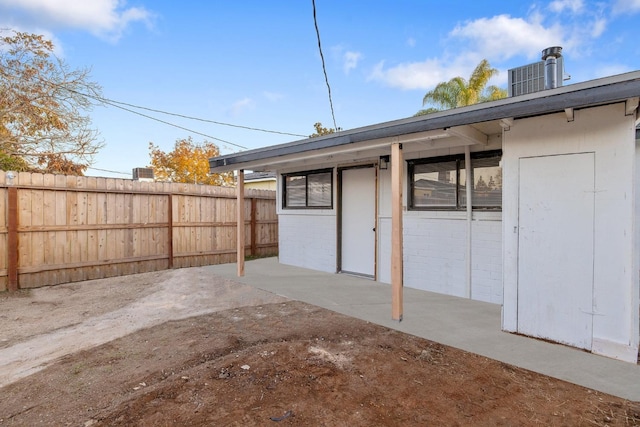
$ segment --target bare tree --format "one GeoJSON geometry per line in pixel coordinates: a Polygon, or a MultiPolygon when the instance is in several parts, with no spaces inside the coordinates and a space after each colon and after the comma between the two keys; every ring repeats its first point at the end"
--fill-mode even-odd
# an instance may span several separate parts
{"type": "Polygon", "coordinates": [[[60,59],[55,56],[53,43],[40,35],[11,31],[4,30],[5,35],[0,38],[0,158],[8,159],[11,166],[22,165],[26,168],[58,173],[72,171],[81,174],[92,161],[93,157],[104,144],[97,139],[97,131],[91,128],[91,121],[87,113],[93,106],[92,101],[101,99],[101,87],[90,80],[89,69],[72,70],[60,59]],[[60,164],[66,165],[63,171],[55,169],[60,164]]]}

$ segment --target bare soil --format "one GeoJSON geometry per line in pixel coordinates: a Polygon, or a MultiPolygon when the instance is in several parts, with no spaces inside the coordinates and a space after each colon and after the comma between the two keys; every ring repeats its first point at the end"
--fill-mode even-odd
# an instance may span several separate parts
{"type": "Polygon", "coordinates": [[[619,426],[640,425],[640,403],[628,401],[300,302],[290,300],[228,280],[212,277],[199,267],[92,281],[0,295],[0,426],[193,426],[210,425],[243,426],[288,425],[321,426],[498,425],[619,426]]]}

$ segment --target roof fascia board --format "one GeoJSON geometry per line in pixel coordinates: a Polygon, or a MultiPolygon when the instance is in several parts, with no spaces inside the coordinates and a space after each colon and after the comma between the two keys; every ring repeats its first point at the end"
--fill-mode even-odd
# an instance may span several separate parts
{"type": "MultiPolygon", "coordinates": [[[[389,154],[392,142],[398,142],[404,145],[403,150],[405,154],[437,149],[459,147],[477,144],[477,141],[461,138],[450,139],[451,135],[439,131],[441,137],[419,138],[414,138],[406,141],[399,137],[370,141],[373,145],[368,144],[351,147],[345,150],[337,151],[330,151],[324,150],[312,153],[302,153],[253,161],[249,163],[243,164],[243,168],[250,170],[279,170],[293,168],[313,168],[317,165],[325,165],[334,164],[351,165],[354,160],[370,159],[389,154]]],[[[223,172],[235,170],[238,166],[230,165],[217,168],[215,172],[223,172]]]]}
{"type": "Polygon", "coordinates": [[[395,137],[408,134],[442,129],[507,118],[514,119],[547,114],[555,112],[563,112],[568,108],[576,109],[616,102],[621,102],[640,95],[640,71],[548,90],[532,94],[464,107],[430,115],[414,117],[319,137],[217,157],[209,160],[211,171],[219,171],[243,168],[245,164],[267,159],[356,143],[395,137]]]}

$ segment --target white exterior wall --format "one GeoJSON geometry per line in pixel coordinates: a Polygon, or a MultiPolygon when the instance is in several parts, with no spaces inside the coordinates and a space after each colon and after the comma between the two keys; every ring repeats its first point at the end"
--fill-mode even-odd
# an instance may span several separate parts
{"type": "Polygon", "coordinates": [[[391,215],[391,167],[390,163],[387,170],[379,170],[378,177],[378,221],[377,230],[378,228],[377,241],[378,248],[377,255],[377,277],[379,282],[391,284],[391,232],[392,228],[391,215]]]}
{"type": "MultiPolygon", "coordinates": [[[[404,286],[462,297],[466,297],[467,277],[467,225],[466,212],[456,211],[407,211],[405,193],[404,238],[404,286]]],[[[337,262],[337,165],[323,165],[323,167],[334,166],[334,209],[314,210],[282,209],[280,194],[278,198],[279,242],[279,259],[281,263],[327,272],[336,272],[337,262]]],[[[476,300],[502,304],[502,232],[500,212],[474,212],[472,224],[471,255],[471,297],[476,300]]],[[[391,193],[390,188],[391,170],[379,170],[377,278],[379,282],[390,283],[391,235],[391,193]]],[[[453,154],[450,150],[419,153],[423,157],[453,154]]],[[[499,141],[495,141],[489,149],[500,148],[499,141]]],[[[277,179],[280,183],[281,176],[279,171],[277,179]]]]}
{"type": "MultiPolygon", "coordinates": [[[[404,220],[404,286],[461,297],[467,297],[467,221],[464,212],[416,212],[406,214],[404,220]]],[[[471,253],[471,299],[500,304],[502,303],[502,227],[499,213],[475,212],[472,224],[471,253]]]]}
{"type": "Polygon", "coordinates": [[[482,220],[473,220],[472,225],[472,299],[499,304],[503,304],[502,261],[502,222],[501,213],[495,216],[483,215],[486,218],[482,220]]]}
{"type": "Polygon", "coordinates": [[[422,215],[413,215],[412,211],[404,218],[404,284],[409,287],[457,296],[465,296],[466,282],[466,221],[443,218],[426,218],[422,215]]]}
{"type": "MultiPolygon", "coordinates": [[[[337,245],[336,188],[336,179],[334,171],[333,209],[282,209],[282,196],[278,192],[277,204],[279,243],[279,261],[284,264],[321,271],[336,273],[337,259],[336,251],[337,245]]],[[[278,188],[282,188],[280,172],[278,174],[278,188]]]]}
{"type": "MultiPolygon", "coordinates": [[[[624,103],[574,111],[574,121],[568,122],[565,113],[518,120],[503,135],[503,180],[504,286],[503,329],[517,332],[518,282],[518,220],[519,158],[590,152],[595,154],[595,195],[594,248],[593,265],[584,265],[584,269],[593,269],[593,352],[627,361],[635,362],[638,349],[638,268],[634,227],[635,131],[635,116],[625,116],[624,103]]],[[[567,235],[565,239],[581,239],[578,235],[567,235]]],[[[571,173],[571,165],[567,163],[567,173],[571,173]]]]}
{"type": "MultiPolygon", "coordinates": [[[[467,297],[467,214],[463,211],[408,211],[406,190],[404,196],[403,238],[404,244],[403,259],[404,286],[412,288],[462,297],[467,297]]],[[[500,304],[502,303],[502,233],[501,212],[490,212],[474,211],[472,223],[471,254],[471,299],[500,304]]],[[[390,185],[391,169],[380,171],[379,178],[378,265],[378,280],[384,283],[390,283],[391,235],[391,198],[390,185]]],[[[461,153],[458,147],[458,151],[444,150],[427,151],[423,153],[413,154],[412,158],[434,157],[461,153]]],[[[500,141],[492,141],[492,145],[484,149],[500,149],[500,141]]],[[[404,177],[406,189],[407,170],[405,169],[404,177]]]]}
{"type": "MultiPolygon", "coordinates": [[[[635,152],[635,213],[634,236],[635,240],[634,245],[634,253],[633,260],[635,263],[632,270],[640,274],[640,139],[636,139],[635,152]]],[[[639,321],[635,326],[636,330],[635,335],[639,337],[639,347],[640,345],[640,277],[636,277],[634,282],[638,283],[632,293],[631,301],[638,301],[638,311],[635,315],[639,317],[639,321]]]]}
{"type": "Polygon", "coordinates": [[[336,220],[335,215],[327,214],[285,214],[281,212],[278,216],[279,238],[279,261],[284,264],[322,271],[335,273],[337,264],[336,255],[336,220]]]}

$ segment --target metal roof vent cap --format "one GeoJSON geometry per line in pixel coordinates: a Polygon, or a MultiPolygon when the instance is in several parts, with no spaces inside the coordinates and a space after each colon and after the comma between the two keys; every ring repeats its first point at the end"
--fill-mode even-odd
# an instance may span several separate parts
{"type": "Polygon", "coordinates": [[[563,83],[558,78],[558,58],[562,57],[562,47],[556,46],[547,48],[542,51],[542,60],[545,61],[545,90],[550,89],[556,88],[563,83]]]}

